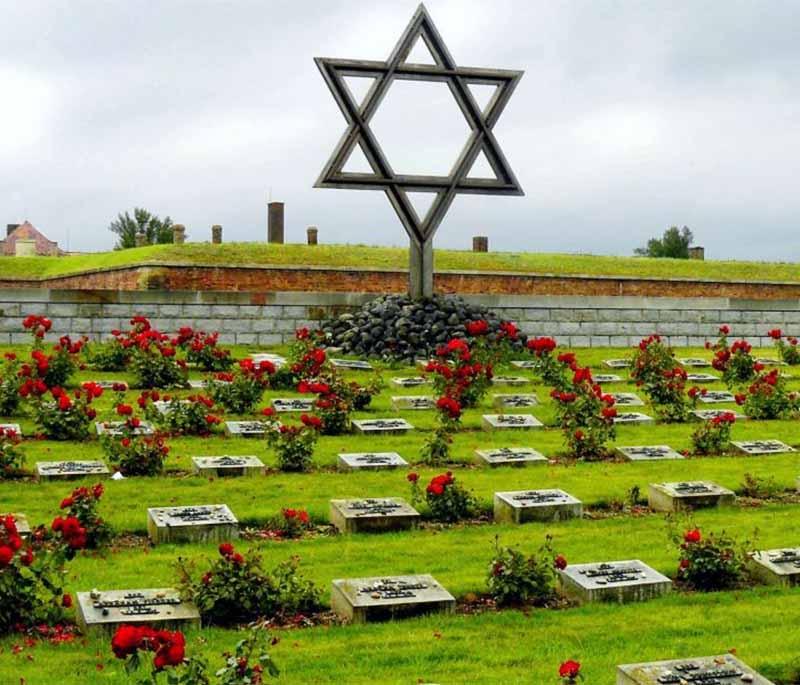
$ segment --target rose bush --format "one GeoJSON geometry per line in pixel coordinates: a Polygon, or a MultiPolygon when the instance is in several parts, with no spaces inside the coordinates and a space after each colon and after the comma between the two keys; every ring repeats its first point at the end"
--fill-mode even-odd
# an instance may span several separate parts
{"type": "Polygon", "coordinates": [[[12,416],[17,413],[21,398],[19,391],[24,379],[20,373],[21,363],[16,354],[12,352],[6,352],[3,357],[2,365],[0,368],[0,416],[12,416]]]}
{"type": "Polygon", "coordinates": [[[175,346],[169,336],[153,328],[149,320],[142,316],[135,316],[130,321],[132,327],[127,334],[123,344],[131,351],[130,368],[135,380],[135,386],[146,389],[180,387],[185,386],[188,373],[185,361],[177,358],[175,346]]]}
{"type": "Polygon", "coordinates": [[[712,533],[704,535],[695,525],[680,534],[673,529],[671,536],[679,551],[678,579],[693,590],[708,592],[734,588],[742,584],[745,578],[747,553],[752,546],[748,543],[741,544],[724,532],[716,534],[712,533]]]}
{"type": "Polygon", "coordinates": [[[438,399],[436,403],[437,415],[437,424],[430,436],[425,439],[421,454],[422,460],[429,465],[441,465],[449,460],[452,437],[461,427],[462,408],[458,399],[452,397],[444,396],[438,399]]]}
{"type": "Polygon", "coordinates": [[[798,339],[793,336],[784,336],[780,329],[773,329],[768,332],[768,336],[773,339],[775,346],[778,351],[780,357],[787,365],[796,365],[800,364],[800,349],[798,346],[798,339]]]}
{"type": "Polygon", "coordinates": [[[74,440],[81,441],[89,437],[91,422],[96,418],[97,412],[92,406],[93,401],[103,395],[103,388],[95,383],[84,383],[82,387],[69,393],[60,387],[49,388],[50,399],[43,391],[47,391],[43,383],[31,382],[29,378],[23,385],[20,392],[30,399],[36,423],[43,435],[52,440],[74,440]]]}
{"type": "Polygon", "coordinates": [[[256,363],[251,359],[247,358],[240,361],[232,372],[221,372],[216,374],[207,381],[207,390],[213,400],[224,407],[226,411],[238,414],[244,414],[250,412],[260,401],[265,389],[270,386],[270,377],[276,373],[276,367],[271,361],[265,360],[256,363]]]}
{"type": "Polygon", "coordinates": [[[63,530],[66,520],[72,518],[76,519],[83,530],[82,534],[85,538],[85,543],[81,546],[90,549],[97,549],[105,546],[110,542],[113,532],[111,528],[97,512],[98,505],[104,493],[104,487],[100,482],[90,488],[83,486],[74,489],[71,494],[60,503],[60,508],[64,513],[59,527],[63,530]]]}
{"type": "Polygon", "coordinates": [[[196,365],[202,370],[219,372],[228,370],[233,366],[234,360],[229,349],[219,346],[219,332],[207,333],[184,326],[171,341],[173,345],[185,351],[187,361],[196,365]]]}
{"type": "Polygon", "coordinates": [[[544,544],[537,553],[527,556],[518,549],[511,547],[500,547],[499,538],[495,538],[495,551],[488,568],[487,582],[489,593],[499,606],[529,604],[541,607],[556,596],[556,577],[557,559],[564,560],[561,556],[554,553],[552,547],[552,539],[548,535],[544,544]]]}
{"type": "MultiPolygon", "coordinates": [[[[476,503],[472,495],[458,483],[452,473],[449,471],[443,474],[433,477],[425,489],[424,498],[428,508],[430,517],[436,521],[452,523],[470,517],[475,513],[476,503]]],[[[417,474],[411,473],[407,478],[411,484],[412,496],[412,501],[417,504],[424,499],[419,487],[417,474]]]]}
{"type": "Polygon", "coordinates": [[[798,407],[798,398],[796,393],[788,391],[786,382],[777,369],[766,372],[760,372],[749,386],[745,394],[736,395],[737,404],[743,406],[746,413],[751,419],[782,419],[789,418],[798,407]]]}
{"type": "Polygon", "coordinates": [[[721,454],[726,450],[730,442],[731,430],[736,420],[735,414],[731,412],[723,412],[710,419],[701,423],[691,436],[694,453],[702,455],[721,454]]]}
{"type": "Polygon", "coordinates": [[[19,448],[20,441],[20,437],[14,429],[0,427],[0,478],[12,475],[21,469],[25,460],[24,455],[19,448]]]}
{"type": "Polygon", "coordinates": [[[722,379],[730,389],[750,381],[756,374],[754,367],[755,361],[751,353],[752,349],[751,345],[744,340],[737,340],[729,347],[727,337],[731,329],[726,325],[719,328],[720,335],[716,344],[706,343],[706,347],[714,351],[714,357],[712,361],[712,368],[722,372],[722,379]]]}
{"type": "MultiPolygon", "coordinates": [[[[267,442],[276,454],[278,467],[281,471],[299,472],[308,471],[311,467],[314,450],[322,425],[322,420],[318,417],[312,415],[302,414],[300,426],[282,424],[267,430],[267,442]]],[[[274,411],[271,407],[263,410],[262,414],[268,417],[274,417],[274,411]]]]}

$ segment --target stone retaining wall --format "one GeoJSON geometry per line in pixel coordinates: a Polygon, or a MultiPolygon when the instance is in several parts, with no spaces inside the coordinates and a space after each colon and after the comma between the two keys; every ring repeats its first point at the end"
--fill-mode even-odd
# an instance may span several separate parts
{"type": "MultiPolygon", "coordinates": [[[[313,326],[321,320],[356,307],[374,296],[366,293],[133,291],[94,290],[1,289],[0,294],[0,344],[27,342],[30,337],[20,329],[23,316],[32,313],[45,315],[53,320],[53,334],[86,334],[93,338],[107,337],[112,329],[125,329],[131,316],[141,314],[150,317],[155,327],[170,332],[185,324],[209,331],[218,330],[226,343],[269,345],[290,341],[297,326],[313,326]]],[[[576,296],[469,295],[465,299],[488,306],[505,318],[516,321],[527,335],[553,335],[561,344],[580,347],[627,346],[654,332],[664,335],[673,346],[697,346],[715,337],[720,324],[730,324],[733,336],[747,338],[753,345],[772,345],[765,332],[776,327],[793,334],[800,334],[800,300],[750,300],[726,298],[701,298],[576,296]]]]}

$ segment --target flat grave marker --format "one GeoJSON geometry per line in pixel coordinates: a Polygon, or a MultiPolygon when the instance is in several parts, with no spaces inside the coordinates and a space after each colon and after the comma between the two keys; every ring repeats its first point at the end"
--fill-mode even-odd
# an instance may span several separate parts
{"type": "Polygon", "coordinates": [[[624,407],[625,406],[644,406],[644,403],[640,397],[634,393],[620,392],[622,393],[609,393],[614,398],[616,406],[624,407]]]}
{"type": "Polygon", "coordinates": [[[626,413],[620,413],[613,419],[615,424],[649,424],[655,422],[651,416],[642,413],[634,412],[628,412],[626,413]]]}
{"type": "Polygon", "coordinates": [[[411,377],[395,377],[391,379],[393,384],[405,388],[416,387],[427,384],[430,382],[425,378],[421,376],[415,376],[411,377]]]}
{"type": "Polygon", "coordinates": [[[770,439],[762,440],[736,441],[731,441],[732,445],[742,452],[749,455],[754,455],[777,454],[797,451],[794,448],[778,440],[770,439]]]}
{"type": "Polygon", "coordinates": [[[748,566],[751,573],[764,583],[789,587],[800,584],[800,548],[785,548],[753,552],[749,557],[748,566]]]}
{"type": "Polygon", "coordinates": [[[342,533],[381,532],[390,531],[407,530],[416,526],[420,518],[420,514],[402,498],[386,498],[354,499],[336,499],[330,501],[330,519],[332,524],[342,533]]]}
{"type": "Polygon", "coordinates": [[[727,391],[722,391],[708,390],[705,392],[698,393],[697,399],[701,402],[706,404],[721,403],[733,403],[736,401],[734,395],[727,391]]]}
{"type": "Polygon", "coordinates": [[[367,469],[368,470],[393,469],[402,466],[408,466],[408,462],[395,452],[382,452],[378,453],[343,453],[338,455],[338,469],[346,471],[367,469]]]}
{"type": "Polygon", "coordinates": [[[23,436],[20,425],[17,423],[0,423],[0,429],[7,431],[13,431],[17,436],[21,438],[23,436]]]}
{"type": "MultiPolygon", "coordinates": [[[[105,421],[103,422],[96,422],[95,425],[97,435],[102,435],[107,434],[113,437],[118,437],[124,434],[125,421],[105,421]]],[[[155,431],[152,423],[145,421],[141,421],[139,425],[132,430],[134,435],[153,435],[155,431]]]]}
{"type": "Polygon", "coordinates": [[[508,491],[494,493],[494,520],[500,522],[520,524],[532,521],[539,521],[550,522],[582,517],[583,509],[581,501],[561,489],[542,489],[538,490],[508,491]]]}
{"type": "Polygon", "coordinates": [[[492,385],[501,385],[515,387],[523,386],[529,383],[529,379],[519,376],[494,376],[491,381],[492,385]]]}
{"type": "Polygon", "coordinates": [[[452,613],[455,608],[455,598],[429,574],[386,577],[339,579],[332,581],[331,607],[337,615],[354,623],[362,623],[414,616],[431,613],[452,613]]]}
{"type": "Polygon", "coordinates": [[[532,360],[514,360],[509,363],[513,366],[520,369],[524,369],[531,370],[536,368],[536,362],[532,360]]]}
{"type": "Polygon", "coordinates": [[[618,369],[624,369],[630,367],[631,362],[627,359],[609,359],[602,362],[607,368],[618,369]]]}
{"type": "Polygon", "coordinates": [[[775,685],[731,654],[716,656],[712,656],[644,663],[620,665],[617,669],[616,685],[740,685],[745,682],[754,685],[775,685]]]}
{"type": "MultiPolygon", "coordinates": [[[[188,381],[188,387],[191,389],[205,389],[208,385],[207,381],[203,380],[198,380],[192,379],[188,381]]],[[[220,381],[214,381],[217,382],[222,382],[220,381]]]]}
{"type": "Polygon", "coordinates": [[[10,513],[0,513],[0,519],[3,519],[10,515],[13,518],[16,525],[18,535],[23,538],[26,538],[30,535],[31,529],[26,515],[19,513],[10,513]]]}
{"type": "Polygon", "coordinates": [[[563,570],[557,569],[562,590],[569,596],[581,602],[593,602],[597,601],[622,603],[644,601],[667,594],[672,588],[672,581],[639,560],[622,561],[582,564],[570,564],[563,570]]]}
{"type": "Polygon", "coordinates": [[[538,406],[538,399],[536,395],[532,393],[527,393],[523,394],[494,394],[492,397],[494,405],[498,410],[528,408],[538,406]]]}
{"type": "Polygon", "coordinates": [[[395,410],[431,410],[436,408],[436,402],[433,396],[421,395],[415,396],[409,395],[404,396],[394,396],[391,398],[392,406],[395,410]]]}
{"type": "Polygon", "coordinates": [[[127,382],[121,380],[105,379],[89,381],[97,385],[105,390],[111,390],[116,386],[120,388],[124,388],[124,390],[128,390],[129,386],[127,382]]]}
{"type": "Polygon", "coordinates": [[[678,361],[682,366],[692,368],[705,368],[711,365],[710,361],[702,358],[680,358],[678,361]]]}
{"type": "Polygon", "coordinates": [[[414,426],[404,419],[397,418],[387,419],[383,418],[381,419],[353,420],[352,423],[354,430],[359,433],[372,435],[395,434],[402,434],[414,429],[414,426]]]}
{"type": "Polygon", "coordinates": [[[747,416],[737,412],[729,410],[713,409],[707,409],[703,410],[694,410],[689,413],[698,420],[705,421],[711,420],[723,414],[733,414],[737,422],[738,421],[747,420],[747,416]]]}
{"type": "Polygon", "coordinates": [[[598,374],[593,376],[594,383],[602,384],[615,383],[622,382],[622,377],[616,374],[598,374]]]}
{"type": "Polygon", "coordinates": [[[513,466],[520,467],[539,464],[545,465],[549,462],[548,458],[536,450],[525,447],[504,447],[495,449],[479,449],[475,451],[478,462],[492,467],[505,466],[513,466]]]}
{"type": "MultiPolygon", "coordinates": [[[[172,411],[174,404],[176,404],[174,400],[164,401],[166,400],[157,400],[152,403],[155,409],[163,416],[165,416],[172,411]]],[[[177,404],[184,406],[190,404],[189,400],[178,400],[177,404]]]]}
{"type": "Polygon", "coordinates": [[[542,428],[543,424],[534,416],[530,414],[488,414],[482,416],[482,426],[484,430],[524,430],[542,428]]]}
{"type": "Polygon", "coordinates": [[[106,476],[110,474],[108,466],[103,462],[99,460],[63,460],[65,461],[42,462],[36,462],[36,474],[38,479],[43,480],[49,480],[62,479],[69,480],[82,478],[92,476],[106,476]]]}
{"type": "Polygon", "coordinates": [[[688,373],[686,379],[688,382],[699,383],[709,383],[718,381],[721,379],[717,376],[712,374],[706,373],[688,373]]]}
{"type": "Polygon", "coordinates": [[[257,364],[263,361],[269,361],[277,368],[285,366],[287,362],[286,358],[280,355],[272,353],[251,353],[249,356],[252,361],[257,364]]]}
{"type": "Polygon", "coordinates": [[[674,483],[659,483],[649,484],[648,493],[648,504],[654,511],[669,512],[683,511],[689,508],[714,507],[733,504],[736,495],[732,491],[709,481],[689,481],[674,483]]]}
{"type": "Polygon", "coordinates": [[[654,446],[622,446],[615,448],[619,453],[629,461],[644,461],[667,460],[682,459],[685,457],[667,445],[656,445],[654,446]]]}
{"type": "Polygon", "coordinates": [[[303,412],[313,411],[315,404],[315,400],[308,398],[277,398],[272,400],[271,404],[277,413],[303,412]]]}
{"type": "Polygon", "coordinates": [[[753,362],[761,364],[765,366],[787,366],[787,363],[781,360],[773,358],[756,358],[753,362]]]}
{"type": "Polygon", "coordinates": [[[224,477],[234,477],[264,475],[265,465],[258,457],[250,455],[244,456],[234,456],[224,455],[222,456],[208,456],[192,457],[193,469],[196,474],[205,476],[224,477]]]}
{"type": "Polygon", "coordinates": [[[147,508],[147,524],[148,534],[153,544],[184,542],[225,542],[238,538],[239,532],[237,520],[227,505],[215,505],[181,506],[147,508]]]}
{"type": "Polygon", "coordinates": [[[366,361],[362,360],[334,359],[330,359],[330,364],[335,368],[346,370],[371,371],[374,370],[373,365],[366,361]]]}
{"type": "Polygon", "coordinates": [[[273,424],[263,421],[225,421],[225,433],[231,437],[254,438],[264,437],[273,424]]]}
{"type": "Polygon", "coordinates": [[[77,592],[77,622],[82,631],[86,633],[91,630],[102,630],[112,633],[122,624],[151,624],[161,629],[174,628],[200,627],[200,613],[193,603],[181,600],[179,590],[172,588],[156,589],[120,590],[77,592]]]}

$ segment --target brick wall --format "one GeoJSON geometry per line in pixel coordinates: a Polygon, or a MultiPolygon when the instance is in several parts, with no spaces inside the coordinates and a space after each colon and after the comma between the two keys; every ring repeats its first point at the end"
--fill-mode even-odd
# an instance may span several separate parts
{"type": "MultiPolygon", "coordinates": [[[[356,307],[374,296],[363,293],[167,291],[0,289],[0,344],[29,341],[28,335],[21,331],[21,320],[27,313],[45,314],[53,320],[53,334],[86,334],[94,338],[107,337],[112,329],[127,327],[129,319],[137,313],[150,317],[156,327],[171,332],[184,325],[219,331],[224,342],[267,345],[290,341],[296,327],[318,324],[321,320],[356,307]]],[[[489,306],[501,316],[515,321],[530,335],[552,334],[563,344],[575,346],[629,346],[655,331],[662,334],[675,346],[702,345],[706,339],[715,337],[720,324],[731,324],[733,335],[747,338],[752,344],[770,346],[766,331],[777,326],[790,333],[800,333],[800,300],[757,300],[722,297],[690,298],[613,296],[509,295],[469,295],[466,299],[489,306]]]]}

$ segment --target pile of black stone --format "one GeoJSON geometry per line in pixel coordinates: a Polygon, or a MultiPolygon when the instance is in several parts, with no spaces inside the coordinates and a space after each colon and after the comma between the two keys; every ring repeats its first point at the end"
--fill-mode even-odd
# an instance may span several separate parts
{"type": "MultiPolygon", "coordinates": [[[[407,296],[397,295],[388,295],[376,298],[363,306],[356,312],[343,314],[325,324],[322,329],[328,334],[328,345],[341,348],[343,353],[361,356],[408,362],[432,356],[438,347],[453,338],[467,337],[466,324],[472,321],[487,320],[491,332],[498,331],[502,320],[485,307],[470,304],[457,296],[435,296],[431,299],[414,300],[407,296]]],[[[521,334],[516,345],[523,346],[526,339],[521,334]]]]}

